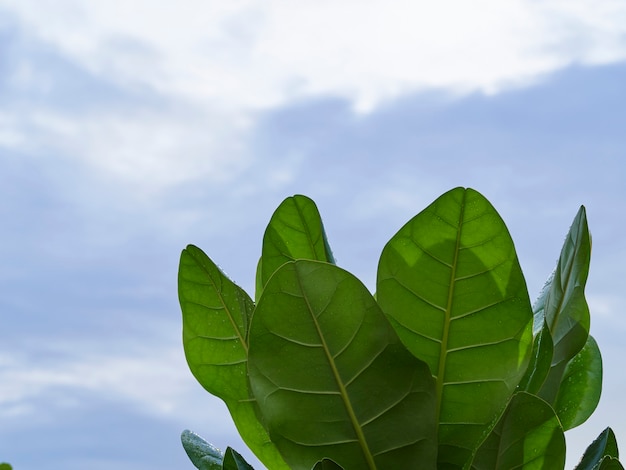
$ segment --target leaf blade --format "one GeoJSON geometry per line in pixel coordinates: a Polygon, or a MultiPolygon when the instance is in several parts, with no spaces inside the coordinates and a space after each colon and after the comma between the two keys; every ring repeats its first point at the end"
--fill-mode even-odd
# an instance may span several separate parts
{"type": "Polygon", "coordinates": [[[247,357],[248,353],[247,336],[248,322],[253,310],[253,302],[243,290],[229,279],[203,251],[190,244],[181,254],[178,280],[179,286],[179,297],[183,318],[183,344],[186,358],[192,374],[205,389],[225,402],[241,437],[262,462],[269,467],[281,469],[287,468],[262,424],[258,421],[247,377],[247,357]]]}
{"type": "Polygon", "coordinates": [[[273,273],[284,263],[298,259],[306,259],[324,261],[334,264],[334,258],[330,249],[319,211],[313,200],[303,195],[295,195],[285,199],[279,206],[273,214],[263,237],[262,253],[260,269],[260,285],[264,286],[273,273]]]}
{"type": "Polygon", "coordinates": [[[585,451],[579,463],[575,468],[575,470],[594,470],[606,456],[617,459],[619,455],[617,443],[615,436],[611,428],[605,428],[600,434],[588,447],[585,451]]]}
{"type": "Polygon", "coordinates": [[[554,407],[565,430],[571,429],[585,422],[591,415],[598,405],[602,387],[602,361],[599,348],[593,337],[589,336],[586,344],[583,348],[566,366],[555,402],[554,407]]]}
{"type": "Polygon", "coordinates": [[[440,456],[440,463],[462,466],[485,430],[505,405],[521,379],[530,356],[532,337],[532,313],[525,283],[512,241],[504,223],[493,207],[482,195],[471,189],[456,188],[443,195],[405,225],[385,246],[379,262],[377,288],[377,300],[408,349],[415,355],[428,363],[437,385],[440,456]],[[486,394],[491,400],[483,400],[486,394]]]}
{"type": "Polygon", "coordinates": [[[433,383],[426,365],[409,354],[403,347],[369,292],[354,276],[333,265],[316,261],[300,260],[282,265],[270,279],[256,308],[250,330],[249,372],[252,388],[273,440],[292,468],[309,469],[322,458],[329,458],[345,468],[399,468],[413,457],[424,462],[424,468],[434,468],[436,448],[434,442],[433,383]]]}
{"type": "Polygon", "coordinates": [[[588,275],[591,250],[591,238],[588,227],[585,208],[581,206],[566,236],[555,271],[548,280],[535,309],[538,316],[543,316],[550,329],[554,345],[553,359],[550,371],[539,395],[551,404],[555,401],[567,363],[585,346],[589,334],[590,324],[589,308],[584,293],[585,286],[588,275]]]}
{"type": "Polygon", "coordinates": [[[558,419],[551,406],[541,399],[525,392],[519,392],[514,395],[494,428],[487,438],[479,448],[473,460],[471,469],[480,470],[506,470],[514,468],[527,470],[556,469],[563,468],[565,464],[565,438],[558,419]]]}

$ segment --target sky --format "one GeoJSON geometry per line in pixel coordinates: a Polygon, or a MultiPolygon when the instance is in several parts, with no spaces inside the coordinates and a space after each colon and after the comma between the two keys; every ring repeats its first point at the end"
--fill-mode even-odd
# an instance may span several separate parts
{"type": "Polygon", "coordinates": [[[495,0],[422,2],[241,0],[157,2],[150,1],[0,0],[0,458],[23,470],[39,468],[144,470],[192,468],[180,444],[180,431],[190,428],[222,449],[230,445],[249,457],[220,401],[206,393],[190,374],[184,359],[176,281],[180,252],[189,242],[199,246],[237,283],[251,293],[263,232],[275,207],[287,196],[305,193],[317,202],[336,260],[374,290],[377,259],[385,243],[402,225],[449,188],[472,187],[486,196],[506,220],[533,299],[555,265],[565,235],[580,205],[586,206],[594,244],[587,293],[592,315],[592,330],[604,358],[604,389],[599,408],[588,422],[566,434],[570,469],[586,447],[607,425],[626,443],[626,380],[621,359],[626,355],[626,249],[622,240],[626,229],[626,4],[620,0],[495,0]]]}

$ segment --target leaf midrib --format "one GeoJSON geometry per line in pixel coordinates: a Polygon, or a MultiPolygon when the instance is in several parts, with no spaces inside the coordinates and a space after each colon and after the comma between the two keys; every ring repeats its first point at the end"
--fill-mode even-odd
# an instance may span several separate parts
{"type": "Polygon", "coordinates": [[[298,272],[296,277],[300,289],[303,294],[303,298],[305,302],[314,324],[322,345],[323,349],[337,385],[339,389],[340,395],[343,401],[351,423],[356,434],[359,444],[362,449],[369,468],[373,470],[377,469],[372,453],[368,445],[361,426],[357,418],[345,386],[342,380],[332,355],[329,349],[322,331],[317,319],[310,304],[300,277],[298,272]]]}
{"type": "Polygon", "coordinates": [[[436,397],[437,401],[436,418],[437,425],[439,427],[442,402],[443,389],[450,330],[452,304],[454,296],[457,269],[461,238],[465,207],[466,193],[464,191],[460,206],[460,210],[455,247],[454,258],[451,265],[450,284],[446,308],[444,314],[445,315],[438,368],[436,380],[436,397]]]}

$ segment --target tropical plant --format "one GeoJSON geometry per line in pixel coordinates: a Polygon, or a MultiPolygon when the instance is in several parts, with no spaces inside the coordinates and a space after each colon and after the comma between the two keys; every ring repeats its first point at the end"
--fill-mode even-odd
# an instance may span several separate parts
{"type": "MultiPolygon", "coordinates": [[[[584,207],[577,214],[567,236],[555,270],[532,307],[510,233],[494,207],[475,189],[455,188],[441,196],[398,231],[384,247],[379,261],[375,296],[352,274],[336,265],[315,203],[301,194],[285,199],[274,213],[265,232],[257,268],[255,300],[230,280],[202,250],[191,245],[182,251],[179,273],[179,297],[183,315],[183,345],[190,369],[203,388],[224,400],[244,441],[264,465],[273,470],[286,469],[559,469],[565,466],[565,431],[583,423],[594,411],[601,393],[602,365],[599,348],[589,333],[589,312],[584,292],[592,246],[584,207]]],[[[232,448],[223,453],[187,430],[182,435],[183,446],[198,469],[242,469],[251,468],[232,448]]],[[[608,428],[586,450],[576,470],[621,469],[614,433],[608,428]]]]}

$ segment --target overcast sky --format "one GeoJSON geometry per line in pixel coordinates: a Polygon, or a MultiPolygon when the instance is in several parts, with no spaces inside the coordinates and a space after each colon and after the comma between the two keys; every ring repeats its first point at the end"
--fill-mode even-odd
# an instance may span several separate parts
{"type": "Polygon", "coordinates": [[[0,0],[0,413],[0,457],[19,469],[162,470],[193,468],[180,446],[179,433],[189,427],[223,449],[230,444],[247,455],[221,402],[207,395],[191,376],[183,356],[176,279],[180,252],[189,242],[200,246],[239,284],[251,293],[263,231],[275,207],[287,196],[302,192],[317,201],[338,263],[358,276],[373,290],[377,260],[383,245],[404,223],[442,193],[456,186],[475,187],[495,205],[510,229],[533,299],[554,267],[567,229],[581,204],[586,205],[594,244],[587,294],[592,309],[592,331],[604,355],[605,374],[603,399],[591,420],[568,434],[569,468],[604,427],[611,425],[626,449],[626,378],[622,361],[626,354],[626,208],[626,3],[621,0],[345,1],[176,1],[0,0]]]}

